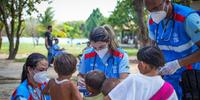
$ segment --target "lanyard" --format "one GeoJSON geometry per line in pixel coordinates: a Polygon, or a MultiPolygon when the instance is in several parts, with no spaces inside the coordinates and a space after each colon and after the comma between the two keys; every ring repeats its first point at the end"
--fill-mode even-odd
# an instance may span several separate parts
{"type": "Polygon", "coordinates": [[[28,90],[31,95],[33,99],[34,100],[44,100],[41,90],[38,88],[34,89],[32,86],[28,85],[28,90]]]}
{"type": "MultiPolygon", "coordinates": [[[[112,65],[114,65],[114,58],[112,53],[111,56],[108,58],[107,63],[109,62],[112,57],[112,65]]],[[[95,69],[96,63],[96,61],[97,53],[94,58],[93,67],[93,71],[95,69]]],[[[102,63],[103,63],[103,62],[102,61],[102,63]]]]}
{"type": "MultiPolygon", "coordinates": [[[[161,24],[163,30],[161,34],[161,40],[168,41],[169,41],[173,33],[175,25],[174,16],[174,9],[173,8],[174,8],[172,4],[172,17],[171,15],[170,18],[169,17],[164,25],[164,23],[162,20],[161,24]],[[166,32],[168,25],[170,21],[171,19],[172,21],[172,27],[170,31],[169,36],[165,37],[164,36],[164,35],[166,32]]],[[[158,42],[158,36],[159,26],[160,26],[158,23],[157,25],[155,35],[156,39],[155,37],[157,44],[158,42]]]]}

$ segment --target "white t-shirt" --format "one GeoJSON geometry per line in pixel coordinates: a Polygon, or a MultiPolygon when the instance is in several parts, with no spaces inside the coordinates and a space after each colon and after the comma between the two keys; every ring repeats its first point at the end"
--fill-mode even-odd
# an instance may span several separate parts
{"type": "MultiPolygon", "coordinates": [[[[152,76],[154,77],[147,76],[140,74],[133,74],[135,75],[130,75],[124,80],[119,84],[108,94],[111,99],[112,100],[148,100],[163,86],[164,82],[164,80],[160,77],[162,76],[152,76]]],[[[167,99],[170,100],[178,100],[177,96],[175,92],[175,90],[172,95],[167,99]]]]}

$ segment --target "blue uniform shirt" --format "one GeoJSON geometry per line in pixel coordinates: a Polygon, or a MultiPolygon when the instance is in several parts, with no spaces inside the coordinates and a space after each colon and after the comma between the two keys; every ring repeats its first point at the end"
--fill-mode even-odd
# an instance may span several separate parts
{"type": "Polygon", "coordinates": [[[190,37],[193,42],[195,43],[199,41],[200,41],[200,15],[197,14],[197,13],[193,13],[189,15],[186,19],[185,26],[186,24],[186,31],[190,37]]]}
{"type": "Polygon", "coordinates": [[[117,55],[112,55],[111,51],[110,53],[109,51],[102,59],[95,53],[93,48],[90,48],[86,50],[81,59],[80,63],[78,67],[79,67],[78,69],[81,74],[85,74],[90,71],[93,70],[99,70],[105,73],[106,77],[109,78],[119,78],[119,75],[122,73],[129,73],[129,62],[127,53],[126,53],[121,49],[117,49],[117,50],[115,54],[119,53],[118,57],[117,55]],[[86,54],[88,56],[87,54],[90,54],[93,56],[89,58],[86,58],[86,54]],[[92,55],[93,53],[94,55],[92,55]]]}
{"type": "MultiPolygon", "coordinates": [[[[167,18],[163,20],[158,24],[154,23],[151,17],[149,17],[148,25],[149,33],[149,37],[157,43],[157,45],[162,51],[164,55],[166,63],[175,60],[184,58],[190,55],[199,50],[199,47],[194,43],[196,43],[200,41],[200,17],[196,11],[195,11],[190,8],[180,5],[176,4],[173,4],[173,10],[174,10],[172,18],[170,19],[167,18]]],[[[164,79],[172,84],[179,98],[180,100],[182,96],[182,90],[179,84],[181,77],[182,72],[186,70],[187,66],[185,66],[179,69],[173,74],[171,75],[167,75],[163,77],[164,79]]],[[[193,69],[200,70],[200,62],[195,63],[191,64],[192,68],[193,69]]]]}

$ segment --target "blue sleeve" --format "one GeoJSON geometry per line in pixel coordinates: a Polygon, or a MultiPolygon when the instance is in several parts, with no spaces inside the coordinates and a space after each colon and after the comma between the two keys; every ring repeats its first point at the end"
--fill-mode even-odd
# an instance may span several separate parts
{"type": "Polygon", "coordinates": [[[84,74],[86,74],[86,68],[84,64],[84,59],[85,61],[84,57],[84,53],[83,56],[82,56],[79,64],[77,65],[79,73],[84,74]]]}
{"type": "Polygon", "coordinates": [[[200,42],[200,17],[197,13],[193,13],[191,14],[188,16],[187,16],[185,24],[186,31],[187,33],[194,43],[198,42],[199,40],[200,42]]]}
{"type": "Polygon", "coordinates": [[[21,85],[17,88],[16,92],[16,96],[14,97],[21,97],[28,98],[29,96],[29,92],[27,88],[25,86],[21,85]]]}
{"type": "Polygon", "coordinates": [[[119,64],[119,71],[120,75],[122,73],[129,73],[129,61],[127,53],[124,53],[124,57],[122,59],[119,64]]]}

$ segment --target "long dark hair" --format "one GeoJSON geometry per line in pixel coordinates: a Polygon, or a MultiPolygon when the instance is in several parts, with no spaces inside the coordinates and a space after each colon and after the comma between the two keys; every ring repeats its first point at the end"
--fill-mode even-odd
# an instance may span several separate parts
{"type": "Polygon", "coordinates": [[[119,46],[115,38],[115,34],[113,30],[110,26],[106,25],[102,26],[99,26],[95,28],[91,31],[89,36],[89,40],[95,42],[101,41],[104,42],[108,42],[109,46],[109,49],[114,50],[119,47],[119,46]]]}
{"type": "Polygon", "coordinates": [[[165,60],[164,62],[164,57],[161,50],[158,48],[154,46],[147,46],[143,48],[138,51],[137,55],[137,59],[140,61],[142,61],[150,65],[151,68],[155,68],[156,69],[162,66],[164,66],[165,60]]]}
{"type": "Polygon", "coordinates": [[[46,60],[48,59],[43,55],[39,53],[33,53],[29,55],[26,60],[25,64],[23,66],[23,70],[21,76],[21,83],[25,80],[27,79],[28,69],[28,67],[30,67],[34,69],[35,68],[36,68],[37,63],[40,61],[45,59],[46,60]]]}

